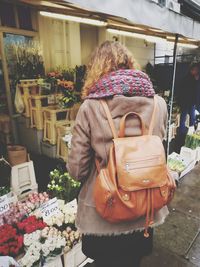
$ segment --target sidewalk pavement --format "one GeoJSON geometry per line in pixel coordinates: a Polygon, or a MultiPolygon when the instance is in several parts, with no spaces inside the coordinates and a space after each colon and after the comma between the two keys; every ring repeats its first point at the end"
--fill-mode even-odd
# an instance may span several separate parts
{"type": "Polygon", "coordinates": [[[174,199],[169,208],[170,214],[163,225],[155,229],[154,242],[154,249],[152,255],[144,259],[141,267],[195,267],[200,266],[200,232],[198,236],[198,232],[200,229],[200,163],[190,173],[183,177],[176,192],[174,199]],[[185,254],[196,235],[197,237],[191,247],[188,254],[186,256],[185,254]]]}

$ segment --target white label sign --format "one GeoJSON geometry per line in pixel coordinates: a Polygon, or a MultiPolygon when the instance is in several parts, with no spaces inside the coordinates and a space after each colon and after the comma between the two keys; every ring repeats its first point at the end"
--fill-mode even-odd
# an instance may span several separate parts
{"type": "Polygon", "coordinates": [[[0,215],[4,213],[9,210],[10,206],[9,208],[9,200],[7,196],[8,195],[3,195],[5,196],[0,197],[0,215]]]}
{"type": "Polygon", "coordinates": [[[67,203],[66,205],[68,208],[77,210],[77,200],[75,199],[73,200],[72,201],[67,203]]]}
{"type": "Polygon", "coordinates": [[[55,96],[53,95],[49,95],[48,98],[48,103],[49,105],[54,104],[55,104],[55,96]]]}
{"type": "Polygon", "coordinates": [[[52,199],[42,205],[40,209],[41,211],[42,217],[45,218],[53,216],[59,213],[60,211],[58,205],[58,201],[56,197],[52,199]]]}

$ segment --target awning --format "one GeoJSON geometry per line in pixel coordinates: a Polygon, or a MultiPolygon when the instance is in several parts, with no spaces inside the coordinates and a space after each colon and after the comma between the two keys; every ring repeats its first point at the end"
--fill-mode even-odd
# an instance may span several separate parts
{"type": "Polygon", "coordinates": [[[123,18],[133,23],[144,25],[152,27],[158,28],[164,31],[176,34],[177,33],[184,36],[188,38],[193,38],[200,41],[200,23],[192,19],[181,14],[175,12],[166,8],[167,7],[162,7],[150,1],[146,0],[128,0],[124,1],[120,0],[72,0],[69,1],[53,1],[56,2],[61,2],[72,3],[81,7],[89,10],[95,12],[99,12],[123,18]]]}

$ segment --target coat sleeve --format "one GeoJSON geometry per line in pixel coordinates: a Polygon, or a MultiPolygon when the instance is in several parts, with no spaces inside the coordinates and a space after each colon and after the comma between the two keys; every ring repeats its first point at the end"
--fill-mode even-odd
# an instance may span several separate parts
{"type": "Polygon", "coordinates": [[[73,135],[71,144],[71,148],[70,155],[69,155],[67,167],[68,171],[73,178],[77,180],[82,182],[83,181],[87,178],[90,172],[91,165],[94,153],[91,147],[91,140],[90,127],[88,118],[87,113],[87,106],[84,102],[80,108],[76,118],[75,125],[73,131],[73,135]]]}

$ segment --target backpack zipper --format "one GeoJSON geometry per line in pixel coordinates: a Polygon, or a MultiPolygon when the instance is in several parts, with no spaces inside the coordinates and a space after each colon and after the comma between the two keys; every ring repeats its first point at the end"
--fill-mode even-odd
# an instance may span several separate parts
{"type": "Polygon", "coordinates": [[[143,168],[152,167],[159,164],[159,156],[154,156],[156,157],[146,158],[145,158],[141,160],[129,161],[125,162],[125,168],[127,172],[131,171],[131,170],[143,168]],[[145,163],[144,162],[148,163],[146,164],[147,166],[142,165],[141,167],[141,163],[145,163]],[[156,160],[157,158],[157,162],[156,160]]]}

